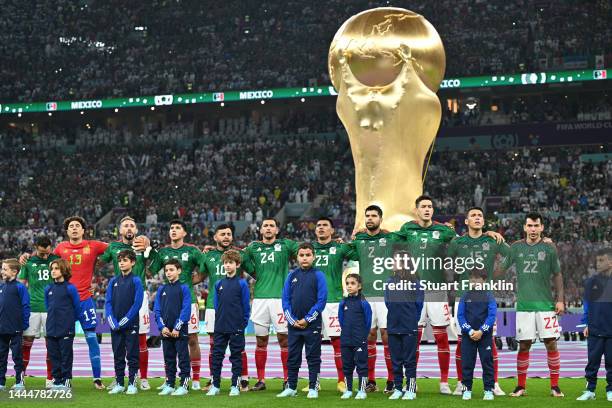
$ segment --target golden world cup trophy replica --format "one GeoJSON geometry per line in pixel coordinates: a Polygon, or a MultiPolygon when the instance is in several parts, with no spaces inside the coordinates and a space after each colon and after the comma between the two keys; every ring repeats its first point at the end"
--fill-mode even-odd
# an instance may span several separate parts
{"type": "Polygon", "coordinates": [[[441,116],[441,105],[436,93],[444,76],[445,66],[445,54],[441,39],[432,25],[422,15],[400,8],[378,8],[362,12],[348,19],[337,32],[330,47],[328,63],[331,80],[338,94],[337,112],[348,133],[355,167],[356,211],[355,228],[364,227],[364,211],[367,206],[373,204],[380,206],[384,214],[384,228],[391,231],[398,230],[404,223],[413,219],[411,215],[415,200],[422,193],[424,164],[439,127],[441,116]]]}

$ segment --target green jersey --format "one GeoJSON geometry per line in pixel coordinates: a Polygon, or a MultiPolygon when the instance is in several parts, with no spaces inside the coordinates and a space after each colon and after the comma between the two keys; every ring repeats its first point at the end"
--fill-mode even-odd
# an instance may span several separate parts
{"type": "MultiPolygon", "coordinates": [[[[214,249],[202,254],[201,263],[199,267],[199,272],[208,276],[208,287],[209,293],[206,302],[206,309],[214,309],[214,289],[216,282],[226,277],[226,274],[221,257],[225,251],[222,251],[218,249],[214,249]]],[[[244,256],[241,252],[241,257],[244,258],[244,256]]]]}
{"type": "MultiPolygon", "coordinates": [[[[121,276],[121,272],[119,268],[117,255],[124,250],[133,250],[131,245],[119,241],[110,243],[104,253],[100,257],[99,259],[107,263],[112,261],[113,265],[114,277],[121,276]]],[[[133,274],[141,279],[144,286],[146,282],[145,263],[144,254],[133,251],[136,253],[136,262],[132,270],[133,274]]],[[[146,292],[146,285],[145,290],[146,292]]]]}
{"type": "Polygon", "coordinates": [[[391,271],[385,265],[385,259],[393,257],[394,244],[403,240],[395,233],[381,232],[374,235],[370,235],[366,233],[358,233],[350,244],[351,251],[348,255],[348,259],[359,262],[359,271],[362,281],[363,294],[367,296],[384,296],[382,284],[389,278],[391,271]]]}
{"type": "Polygon", "coordinates": [[[555,306],[551,286],[551,276],[561,273],[559,261],[556,248],[552,245],[541,242],[530,245],[524,239],[510,245],[510,253],[501,266],[505,270],[514,265],[516,269],[517,281],[516,293],[517,297],[516,311],[555,311],[555,306]]]}
{"type": "Polygon", "coordinates": [[[313,244],[315,251],[315,260],[313,266],[324,273],[327,285],[328,292],[327,303],[336,303],[341,301],[343,297],[343,288],[342,284],[343,264],[344,260],[350,256],[351,246],[347,244],[342,244],[332,241],[326,244],[321,244],[315,241],[313,244]]]}
{"type": "Polygon", "coordinates": [[[462,285],[462,281],[468,281],[472,270],[477,268],[480,269],[484,268],[487,272],[489,282],[493,279],[494,267],[497,254],[501,254],[503,261],[509,255],[510,249],[509,245],[505,243],[499,244],[493,238],[483,235],[477,238],[473,238],[466,234],[452,240],[448,247],[447,256],[453,259],[453,269],[455,281],[459,283],[458,290],[455,294],[459,297],[463,294],[462,285]]]}
{"type": "Polygon", "coordinates": [[[53,282],[50,271],[50,264],[53,260],[61,258],[52,254],[46,259],[35,256],[30,257],[25,264],[21,268],[17,279],[27,280],[28,284],[28,291],[30,298],[30,306],[31,312],[38,313],[43,313],[47,312],[44,300],[45,296],[45,288],[53,282]]]}
{"type": "Polygon", "coordinates": [[[276,239],[272,244],[266,244],[260,241],[253,242],[242,251],[246,262],[243,266],[250,274],[254,274],[256,280],[253,299],[277,299],[281,298],[285,280],[288,274],[289,264],[290,258],[296,256],[299,244],[295,241],[287,239],[276,239]]]}
{"type": "Polygon", "coordinates": [[[446,281],[444,270],[444,259],[446,255],[446,250],[450,241],[457,236],[453,229],[445,225],[434,222],[430,227],[422,227],[415,220],[404,224],[398,233],[401,236],[407,241],[411,256],[416,262],[420,259],[417,268],[419,279],[435,283],[442,283],[446,281]]]}
{"type": "Polygon", "coordinates": [[[195,246],[187,244],[184,244],[180,247],[175,249],[169,246],[162,248],[157,251],[151,251],[150,258],[152,259],[148,269],[153,273],[159,272],[167,261],[171,259],[178,259],[182,267],[181,273],[179,276],[179,281],[189,287],[191,292],[191,303],[198,303],[193,288],[193,273],[195,268],[199,268],[202,261],[203,253],[195,246]]]}

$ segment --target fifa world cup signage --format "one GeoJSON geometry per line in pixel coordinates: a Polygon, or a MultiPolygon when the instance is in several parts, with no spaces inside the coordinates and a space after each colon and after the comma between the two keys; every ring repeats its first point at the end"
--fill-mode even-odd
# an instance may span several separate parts
{"type": "Polygon", "coordinates": [[[406,221],[410,221],[415,199],[422,193],[424,164],[439,127],[441,116],[441,105],[436,93],[444,76],[445,68],[445,54],[441,39],[432,25],[422,15],[400,8],[377,8],[362,12],[348,19],[337,32],[330,46],[328,64],[331,80],[338,94],[337,112],[348,133],[355,167],[356,211],[355,227],[364,226],[364,212],[367,205],[376,204],[384,211],[384,228],[397,231],[406,221]]]}

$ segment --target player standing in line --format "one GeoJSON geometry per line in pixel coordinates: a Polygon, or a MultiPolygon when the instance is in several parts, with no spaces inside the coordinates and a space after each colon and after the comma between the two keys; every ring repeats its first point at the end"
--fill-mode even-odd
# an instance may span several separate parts
{"type": "MultiPolygon", "coordinates": [[[[413,258],[423,260],[417,269],[420,280],[432,283],[442,283],[446,282],[443,260],[445,256],[448,243],[458,235],[449,226],[433,221],[434,208],[433,199],[427,195],[422,195],[415,200],[417,220],[409,222],[403,225],[398,233],[407,241],[413,258]]],[[[419,356],[419,347],[423,331],[427,323],[431,324],[438,351],[438,359],[441,375],[439,389],[441,394],[450,395],[452,392],[448,384],[448,378],[450,363],[450,350],[447,329],[451,322],[451,315],[448,303],[448,295],[446,291],[426,291],[424,304],[419,325],[419,330],[417,342],[417,364],[419,356]]],[[[499,242],[503,242],[501,235],[493,232],[487,232],[488,236],[495,238],[499,242]]]]}
{"type": "Polygon", "coordinates": [[[526,216],[524,227],[526,238],[511,244],[509,256],[502,263],[502,269],[506,270],[514,265],[517,273],[516,339],[519,343],[519,350],[517,356],[517,369],[518,385],[510,395],[514,397],[524,396],[526,392],[526,382],[529,363],[529,351],[534,340],[538,337],[543,340],[547,351],[547,360],[550,373],[551,395],[555,397],[564,397],[558,385],[560,366],[560,358],[557,346],[557,340],[562,332],[559,323],[559,316],[565,311],[563,281],[557,252],[555,246],[542,242],[542,233],[544,229],[542,215],[535,213],[531,213],[526,216]],[[550,288],[551,282],[551,277],[554,283],[556,295],[556,301],[550,288]]]}
{"type": "MultiPolygon", "coordinates": [[[[97,324],[96,308],[92,296],[92,282],[97,258],[107,249],[108,244],[97,240],[84,240],[86,221],[80,216],[71,216],[64,220],[63,227],[68,239],[57,245],[53,253],[70,263],[72,272],[71,282],[78,290],[81,303],[79,317],[80,324],[85,334],[85,338],[88,346],[93,375],[93,381],[95,388],[102,390],[106,388],[101,381],[101,368],[100,349],[95,331],[97,324]]],[[[23,254],[20,258],[20,264],[24,265],[31,254],[23,254]]]]}
{"type": "Polygon", "coordinates": [[[192,390],[200,390],[200,377],[201,355],[198,338],[199,330],[199,309],[193,286],[194,270],[201,265],[203,254],[196,246],[184,243],[184,239],[187,234],[186,224],[181,220],[175,219],[170,222],[169,236],[170,238],[170,245],[158,250],[152,250],[149,255],[151,262],[148,269],[154,274],[158,273],[170,259],[176,259],[180,262],[182,267],[179,279],[180,283],[185,284],[189,287],[191,294],[191,312],[188,324],[188,335],[189,351],[192,374],[192,390]]]}
{"type": "Polygon", "coordinates": [[[284,282],[288,273],[290,259],[296,255],[299,244],[293,240],[277,238],[279,231],[278,222],[272,218],[264,218],[260,230],[262,241],[253,242],[243,250],[244,260],[243,266],[256,280],[253,297],[251,319],[254,325],[257,342],[255,357],[258,381],[253,388],[253,391],[265,390],[265,371],[270,325],[274,326],[279,344],[284,376],[284,387],[287,381],[288,337],[288,330],[281,299],[284,282]]]}
{"type": "MultiPolygon", "coordinates": [[[[465,221],[468,229],[466,234],[452,240],[448,248],[447,257],[457,260],[461,258],[464,266],[466,259],[480,260],[488,274],[487,281],[491,282],[494,278],[494,268],[497,255],[505,258],[509,254],[510,246],[506,243],[498,244],[495,239],[483,234],[483,228],[485,223],[483,210],[479,207],[473,207],[467,210],[465,221]]],[[[455,323],[459,333],[455,354],[458,383],[453,395],[463,396],[464,388],[462,382],[461,340],[462,342],[461,329],[457,321],[457,311],[459,300],[463,294],[462,281],[469,281],[470,269],[466,268],[461,274],[456,268],[454,271],[455,279],[459,284],[459,288],[455,295],[455,323]]],[[[498,381],[498,350],[493,340],[492,349],[494,376],[494,382],[493,395],[502,397],[505,393],[500,387],[498,381]]]]}
{"type": "MultiPolygon", "coordinates": [[[[135,251],[136,261],[131,273],[140,279],[144,290],[143,302],[139,311],[139,356],[140,386],[141,390],[149,390],[150,386],[148,382],[148,366],[149,354],[147,344],[147,338],[150,328],[149,301],[149,297],[147,293],[145,259],[142,251],[135,251]]],[[[121,277],[121,271],[119,267],[118,256],[121,251],[132,250],[138,229],[134,219],[128,216],[124,216],[120,221],[119,226],[119,231],[120,241],[111,242],[105,252],[101,255],[99,259],[104,262],[113,262],[114,277],[121,277]]],[[[112,388],[113,384],[108,388],[112,388]]]]}
{"type": "MultiPolygon", "coordinates": [[[[212,359],[214,343],[215,312],[214,301],[214,289],[216,282],[226,277],[225,269],[221,258],[224,253],[232,248],[233,240],[233,231],[231,226],[227,224],[222,224],[217,226],[213,238],[216,244],[215,248],[204,253],[199,269],[199,273],[194,279],[194,284],[198,284],[208,278],[208,282],[209,294],[206,301],[206,310],[205,315],[206,331],[209,335],[209,342],[210,346],[208,359],[209,363],[209,370],[212,376],[212,359]]],[[[240,392],[245,392],[249,391],[248,371],[248,361],[246,351],[242,350],[242,371],[240,385],[240,392]]],[[[208,391],[212,384],[211,379],[203,388],[204,391],[208,391]]]]}
{"type": "MultiPolygon", "coordinates": [[[[54,260],[59,258],[58,256],[51,254],[52,250],[51,240],[46,236],[39,236],[35,242],[35,255],[29,258],[26,263],[21,268],[18,278],[23,284],[27,286],[30,298],[31,311],[29,325],[28,329],[23,334],[23,351],[24,371],[26,373],[34,340],[40,338],[42,333],[46,333],[45,329],[47,317],[47,309],[45,305],[45,288],[54,282],[50,272],[50,263],[54,260]]],[[[51,361],[47,352],[46,361],[47,375],[46,384],[46,388],[51,388],[53,384],[51,361]]],[[[45,344],[48,340],[45,336],[45,344]]]]}
{"type": "Polygon", "coordinates": [[[315,252],[315,256],[314,267],[322,271],[325,276],[328,290],[327,303],[322,315],[323,323],[323,333],[329,337],[334,351],[334,359],[338,377],[337,390],[342,393],[347,390],[342,365],[341,346],[340,341],[341,329],[339,321],[339,303],[343,298],[342,276],[344,259],[350,255],[351,247],[347,244],[339,243],[331,239],[335,232],[333,222],[329,217],[322,217],[317,220],[315,231],[316,239],[313,245],[315,252]]]}
{"type": "MultiPolygon", "coordinates": [[[[382,257],[391,257],[392,243],[400,238],[394,233],[389,233],[381,230],[381,225],[383,218],[383,213],[381,208],[375,205],[370,205],[365,209],[366,232],[358,232],[351,244],[349,259],[359,262],[359,267],[363,288],[373,288],[372,275],[374,259],[382,257]]],[[[373,392],[377,391],[375,370],[377,353],[376,342],[379,329],[384,349],[384,355],[387,368],[387,380],[384,393],[392,393],[394,389],[394,378],[391,358],[388,346],[387,323],[387,310],[382,293],[378,299],[370,297],[370,303],[372,311],[372,326],[368,340],[368,383],[366,387],[366,392],[373,392]]]]}

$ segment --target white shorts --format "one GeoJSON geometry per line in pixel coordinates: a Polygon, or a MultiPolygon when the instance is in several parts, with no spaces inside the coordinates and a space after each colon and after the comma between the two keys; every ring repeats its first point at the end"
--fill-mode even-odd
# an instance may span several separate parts
{"type": "Polygon", "coordinates": [[[139,311],[139,334],[148,334],[150,330],[150,319],[149,302],[148,295],[145,293],[141,307],[139,311]]]}
{"type": "Polygon", "coordinates": [[[288,332],[287,323],[283,311],[281,299],[254,299],[252,303],[251,315],[251,319],[255,326],[255,334],[259,336],[265,336],[269,334],[269,329],[271,325],[274,326],[275,332],[284,334],[288,332]],[[265,330],[267,333],[263,334],[265,330]]]}
{"type": "Polygon", "coordinates": [[[192,303],[191,306],[191,311],[189,323],[188,328],[188,334],[200,333],[199,332],[199,308],[198,303],[192,303]]]}
{"type": "Polygon", "coordinates": [[[562,333],[562,329],[559,323],[559,318],[554,311],[543,311],[539,312],[516,312],[516,341],[530,340],[543,339],[551,338],[558,339],[562,333]]]}
{"type": "Polygon", "coordinates": [[[208,334],[214,333],[215,319],[215,309],[213,308],[208,309],[208,307],[205,312],[205,329],[208,334]]]}
{"type": "MultiPolygon", "coordinates": [[[[453,308],[453,323],[451,327],[458,338],[460,338],[462,333],[458,319],[457,313],[458,309],[459,300],[456,300],[455,304],[453,308]]],[[[496,336],[497,332],[497,326],[496,321],[493,326],[493,330],[492,332],[493,336],[496,336]]]]}
{"type": "Polygon", "coordinates": [[[426,326],[429,321],[431,326],[447,326],[451,324],[451,315],[449,307],[447,302],[424,302],[423,307],[418,325],[422,327],[426,326]]]}
{"type": "Polygon", "coordinates": [[[372,311],[372,321],[371,328],[386,329],[387,327],[387,308],[384,301],[374,301],[370,303],[372,311]]]}
{"type": "Polygon", "coordinates": [[[23,332],[23,336],[31,337],[40,338],[42,334],[46,332],[46,328],[47,312],[31,312],[29,319],[29,326],[27,330],[23,332]]]}
{"type": "Polygon", "coordinates": [[[325,308],[322,314],[323,326],[323,334],[328,337],[339,337],[341,333],[341,329],[338,317],[339,303],[327,303],[325,308]]]}

